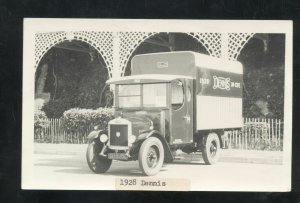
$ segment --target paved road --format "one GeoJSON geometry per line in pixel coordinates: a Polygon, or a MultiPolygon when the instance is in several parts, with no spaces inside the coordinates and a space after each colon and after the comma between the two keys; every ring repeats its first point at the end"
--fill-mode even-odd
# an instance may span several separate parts
{"type": "MultiPolygon", "coordinates": [[[[165,178],[186,179],[191,180],[191,190],[240,190],[244,191],[253,190],[274,190],[284,184],[283,171],[283,165],[254,164],[244,163],[227,163],[221,162],[211,166],[204,165],[202,160],[198,158],[178,160],[171,164],[164,165],[161,171],[155,176],[150,177],[153,179],[165,178]]],[[[137,162],[130,162],[114,161],[109,171],[104,174],[95,174],[91,172],[86,163],[85,155],[60,155],[34,154],[34,165],[33,178],[35,181],[32,187],[36,187],[48,189],[104,189],[113,190],[115,187],[115,182],[116,178],[128,177],[129,178],[147,178],[142,175],[137,162]]],[[[280,189],[284,190],[285,188],[280,189]]]]}

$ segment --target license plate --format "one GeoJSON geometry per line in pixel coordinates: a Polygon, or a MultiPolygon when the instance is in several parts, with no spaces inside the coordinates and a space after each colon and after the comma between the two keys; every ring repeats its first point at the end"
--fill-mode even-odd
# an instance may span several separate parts
{"type": "Polygon", "coordinates": [[[108,153],[108,159],[114,159],[123,160],[127,160],[128,158],[128,156],[124,153],[108,153]]]}

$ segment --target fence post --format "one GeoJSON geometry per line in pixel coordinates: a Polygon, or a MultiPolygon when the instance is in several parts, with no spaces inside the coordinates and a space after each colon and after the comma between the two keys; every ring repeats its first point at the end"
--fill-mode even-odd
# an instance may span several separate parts
{"type": "Polygon", "coordinates": [[[53,129],[52,131],[53,127],[53,119],[51,119],[50,133],[51,139],[51,143],[53,143],[53,134],[52,136],[53,133],[53,129]]]}
{"type": "Polygon", "coordinates": [[[58,122],[59,128],[58,129],[59,133],[59,137],[58,141],[60,144],[63,138],[62,129],[61,124],[61,120],[59,117],[58,122]]]}
{"type": "Polygon", "coordinates": [[[238,144],[238,138],[236,133],[235,130],[233,131],[235,138],[235,147],[238,148],[239,147],[238,144]]]}
{"type": "Polygon", "coordinates": [[[51,121],[51,119],[49,119],[49,126],[47,128],[47,140],[50,140],[51,136],[50,135],[51,121]]]}
{"type": "Polygon", "coordinates": [[[229,136],[230,140],[229,138],[230,142],[230,147],[233,148],[233,144],[232,135],[232,131],[229,131],[229,136]]]}
{"type": "Polygon", "coordinates": [[[274,119],[271,119],[271,130],[272,128],[271,135],[271,139],[270,143],[274,142],[274,119]]]}
{"type": "Polygon", "coordinates": [[[57,141],[57,120],[55,117],[54,122],[54,143],[58,142],[57,141]]]}
{"type": "MultiPolygon", "coordinates": [[[[247,128],[248,132],[248,134],[250,139],[253,139],[253,136],[251,132],[251,123],[250,125],[248,124],[247,126],[248,130],[247,128]]],[[[249,123],[250,123],[250,119],[249,117],[248,122],[249,123]]]]}
{"type": "Polygon", "coordinates": [[[58,143],[59,135],[59,130],[58,119],[56,119],[56,134],[55,139],[56,137],[56,143],[58,143]]]}
{"type": "Polygon", "coordinates": [[[63,135],[63,141],[65,144],[66,140],[66,134],[64,129],[62,130],[63,132],[62,131],[63,135]]]}
{"type": "Polygon", "coordinates": [[[238,137],[239,143],[239,149],[242,149],[242,140],[240,135],[237,129],[236,132],[236,133],[238,137]]]}
{"type": "Polygon", "coordinates": [[[257,120],[256,118],[254,122],[255,124],[255,140],[257,140],[257,120]]]}
{"type": "Polygon", "coordinates": [[[268,123],[267,121],[268,125],[268,139],[270,142],[271,130],[270,123],[270,119],[267,119],[268,123]]]}
{"type": "Polygon", "coordinates": [[[275,145],[277,148],[277,127],[278,123],[276,118],[275,120],[275,125],[274,123],[275,127],[275,134],[274,132],[275,138],[274,137],[275,140],[275,145]]]}
{"type": "Polygon", "coordinates": [[[245,118],[243,119],[243,123],[242,134],[244,138],[245,136],[245,149],[247,149],[247,133],[245,132],[245,128],[246,124],[245,126],[246,121],[245,123],[245,118]]]}
{"type": "Polygon", "coordinates": [[[279,118],[279,137],[278,135],[279,139],[279,147],[281,144],[281,120],[279,118]]]}
{"type": "Polygon", "coordinates": [[[266,119],[262,119],[262,121],[264,124],[264,126],[266,126],[266,128],[265,130],[265,127],[264,128],[262,125],[260,136],[259,134],[260,137],[258,138],[260,138],[264,135],[268,133],[268,124],[266,119]]]}

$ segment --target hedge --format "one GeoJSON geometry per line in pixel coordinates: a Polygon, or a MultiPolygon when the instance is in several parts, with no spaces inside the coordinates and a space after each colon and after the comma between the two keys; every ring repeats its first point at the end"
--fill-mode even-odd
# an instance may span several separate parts
{"type": "Polygon", "coordinates": [[[99,125],[99,128],[104,128],[106,127],[109,120],[113,119],[113,109],[109,108],[99,108],[94,110],[92,109],[86,109],[74,108],[68,110],[63,113],[62,122],[62,126],[67,133],[84,132],[88,131],[90,128],[96,125],[99,125]]]}
{"type": "Polygon", "coordinates": [[[44,111],[39,110],[35,110],[34,115],[34,136],[35,140],[40,140],[43,135],[43,129],[44,129],[49,126],[50,122],[44,111]]]}
{"type": "Polygon", "coordinates": [[[46,116],[45,112],[44,112],[40,110],[35,110],[34,117],[34,128],[35,130],[40,129],[38,130],[48,127],[50,122],[49,121],[48,117],[46,116]]]}

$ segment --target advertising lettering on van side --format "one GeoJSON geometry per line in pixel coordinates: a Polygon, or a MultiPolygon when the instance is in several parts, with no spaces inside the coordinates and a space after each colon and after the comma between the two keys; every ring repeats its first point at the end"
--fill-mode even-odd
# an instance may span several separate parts
{"type": "Polygon", "coordinates": [[[202,68],[198,71],[197,86],[197,94],[199,95],[229,97],[241,98],[242,96],[242,74],[240,74],[228,72],[216,70],[210,70],[202,68]]]}
{"type": "Polygon", "coordinates": [[[225,90],[230,91],[231,87],[236,88],[241,88],[241,86],[239,82],[231,82],[231,79],[230,78],[218,77],[214,75],[213,78],[214,82],[213,87],[213,89],[217,89],[217,88],[225,90]]]}

